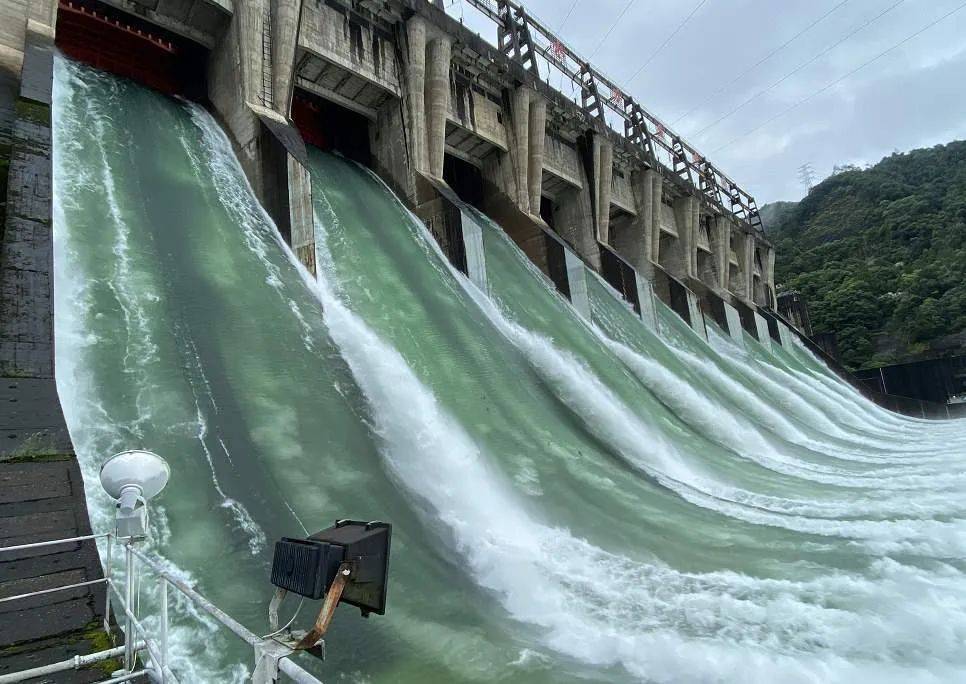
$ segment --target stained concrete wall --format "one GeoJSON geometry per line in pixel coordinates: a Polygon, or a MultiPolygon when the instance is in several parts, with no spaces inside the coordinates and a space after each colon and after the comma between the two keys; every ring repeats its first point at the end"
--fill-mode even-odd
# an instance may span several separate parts
{"type": "Polygon", "coordinates": [[[580,168],[580,163],[577,151],[574,145],[557,137],[547,134],[544,149],[544,169],[573,186],[578,188],[582,187],[582,174],[580,168]]]}
{"type": "MultiPolygon", "coordinates": [[[[699,224],[703,204],[695,194],[675,196],[669,209],[662,201],[666,182],[656,170],[630,167],[625,156],[619,173],[614,172],[614,141],[589,118],[584,129],[568,133],[571,144],[554,133],[547,140],[548,108],[544,85],[519,76],[506,79],[502,105],[468,87],[455,87],[453,68],[454,35],[460,33],[441,12],[420,6],[398,30],[377,29],[325,3],[304,3],[299,0],[236,0],[228,27],[213,43],[208,71],[211,103],[231,134],[243,167],[259,197],[290,239],[301,260],[314,270],[314,246],[308,176],[286,132],[300,55],[313,55],[350,76],[378,86],[390,96],[370,108],[369,136],[374,168],[413,208],[434,198],[436,191],[426,178],[442,179],[448,130],[462,129],[485,143],[483,158],[470,160],[480,165],[487,192],[500,194],[539,225],[545,179],[552,180],[552,226],[574,251],[595,269],[600,269],[599,243],[610,244],[647,280],[662,269],[685,282],[696,277],[719,291],[734,286],[750,301],[773,289],[773,252],[767,251],[756,282],[745,243],[741,249],[741,284],[731,284],[728,242],[731,230],[718,220],[707,237],[699,224]]],[[[196,0],[221,5],[225,0],[196,0]]]]}
{"type": "Polygon", "coordinates": [[[209,98],[217,114],[229,132],[239,159],[254,188],[258,190],[261,186],[261,170],[258,163],[258,118],[247,104],[249,97],[254,95],[256,73],[261,74],[261,14],[252,1],[240,2],[226,32],[216,44],[209,57],[207,79],[209,86],[209,98]],[[259,42],[258,61],[254,59],[253,53],[256,36],[259,42]]]}
{"type": "Polygon", "coordinates": [[[597,239],[604,244],[609,244],[609,224],[613,171],[613,145],[601,135],[594,134],[592,138],[592,170],[591,187],[594,209],[594,222],[597,239]]]}
{"type": "Polygon", "coordinates": [[[388,41],[379,40],[372,28],[358,24],[358,35],[353,38],[353,32],[347,15],[326,4],[320,4],[312,0],[302,3],[301,29],[298,34],[298,47],[341,67],[358,76],[374,83],[398,97],[401,93],[400,69],[395,52],[388,41]]]}
{"type": "MultiPolygon", "coordinates": [[[[59,401],[55,379],[53,296],[52,145],[52,93],[56,3],[52,0],[34,0],[31,4],[11,2],[0,5],[0,181],[10,182],[0,213],[0,425],[4,437],[0,445],[0,545],[9,546],[48,539],[53,529],[65,537],[91,535],[82,480],[59,401]]],[[[45,663],[94,652],[98,646],[89,636],[89,624],[102,622],[106,597],[102,583],[66,592],[56,592],[19,604],[7,604],[0,619],[0,675],[22,671],[45,663]]],[[[89,541],[58,550],[38,549],[0,558],[0,592],[7,596],[36,590],[51,590],[69,583],[97,582],[103,576],[95,542],[89,541]]],[[[82,671],[69,674],[71,681],[86,682],[101,678],[82,671]]]]}
{"type": "Polygon", "coordinates": [[[696,271],[695,243],[699,205],[696,198],[690,195],[684,195],[675,198],[670,208],[665,205],[662,211],[662,221],[665,231],[660,240],[658,258],[658,263],[673,276],[679,279],[686,279],[694,276],[696,271]],[[675,235],[671,234],[669,225],[672,221],[675,235]]]}
{"type": "Polygon", "coordinates": [[[236,0],[230,23],[211,51],[208,66],[209,99],[228,130],[241,164],[257,196],[283,233],[287,235],[300,260],[314,275],[315,271],[315,245],[311,206],[311,186],[307,170],[304,166],[304,146],[298,133],[288,120],[294,88],[295,55],[298,39],[301,0],[236,0]]]}
{"type": "Polygon", "coordinates": [[[555,199],[554,226],[557,233],[586,261],[596,270],[600,271],[600,255],[593,222],[594,210],[590,193],[587,189],[591,183],[583,176],[581,189],[569,189],[555,199]]]}
{"type": "Polygon", "coordinates": [[[449,122],[472,133],[481,140],[486,142],[504,152],[508,151],[507,131],[502,121],[502,107],[488,98],[468,87],[454,88],[451,94],[449,110],[447,116],[449,122]]]}
{"type": "Polygon", "coordinates": [[[754,246],[754,237],[748,233],[740,231],[731,230],[729,258],[731,259],[728,286],[730,292],[747,304],[752,304],[752,289],[754,246]]]}
{"type": "Polygon", "coordinates": [[[611,205],[631,214],[637,214],[638,210],[638,203],[635,199],[631,184],[631,172],[625,169],[619,170],[615,169],[612,174],[611,193],[610,199],[611,205]]]}
{"type": "Polygon", "coordinates": [[[414,156],[418,151],[412,143],[412,120],[405,110],[406,104],[400,99],[387,104],[379,109],[376,120],[369,126],[370,144],[373,168],[403,201],[413,207],[417,202],[416,178],[413,172],[417,165],[414,156]]]}

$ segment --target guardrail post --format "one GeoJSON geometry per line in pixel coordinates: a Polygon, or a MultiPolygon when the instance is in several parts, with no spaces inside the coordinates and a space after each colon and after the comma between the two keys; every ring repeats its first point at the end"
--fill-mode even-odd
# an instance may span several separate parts
{"type": "Polygon", "coordinates": [[[110,625],[111,605],[112,564],[113,544],[113,535],[109,534],[107,538],[107,556],[105,564],[105,576],[106,580],[105,587],[105,608],[103,625],[106,633],[112,637],[112,643],[114,643],[110,625]]]}
{"type": "Polygon", "coordinates": [[[124,668],[129,672],[133,670],[134,664],[134,630],[133,621],[131,617],[133,598],[133,570],[134,562],[132,550],[132,542],[129,538],[125,547],[126,565],[125,592],[125,627],[124,631],[125,641],[124,668]]]}
{"type": "Polygon", "coordinates": [[[161,610],[160,626],[161,650],[161,663],[160,674],[162,683],[167,680],[166,672],[168,671],[169,665],[168,636],[168,612],[167,589],[167,581],[162,575],[159,579],[159,583],[161,610]]]}

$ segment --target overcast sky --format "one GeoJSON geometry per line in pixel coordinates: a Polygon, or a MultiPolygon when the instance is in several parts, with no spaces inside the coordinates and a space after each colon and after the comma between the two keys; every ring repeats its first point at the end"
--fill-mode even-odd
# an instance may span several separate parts
{"type": "MultiPolygon", "coordinates": [[[[690,142],[764,204],[774,200],[797,200],[806,192],[798,177],[798,167],[810,162],[819,180],[830,174],[834,164],[874,162],[893,152],[966,138],[966,6],[830,88],[830,84],[964,4],[963,0],[703,0],[579,0],[560,32],[565,41],[690,142]],[[755,64],[821,18],[817,23],[754,69],[755,64]],[[697,11],[663,49],[657,50],[697,6],[697,11]],[[793,110],[781,113],[805,98],[811,98],[793,110]]],[[[523,0],[528,10],[554,30],[559,29],[574,0],[523,0]]],[[[463,0],[445,0],[447,11],[493,42],[496,29],[463,0]]]]}

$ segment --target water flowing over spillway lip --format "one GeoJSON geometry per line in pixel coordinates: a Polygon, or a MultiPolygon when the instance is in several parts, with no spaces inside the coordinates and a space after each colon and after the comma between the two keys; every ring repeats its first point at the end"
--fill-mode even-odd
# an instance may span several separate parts
{"type": "MultiPolygon", "coordinates": [[[[263,618],[269,540],[351,515],[392,520],[397,530],[387,617],[365,623],[337,617],[323,676],[379,681],[489,681],[503,677],[533,681],[951,681],[963,675],[966,602],[962,424],[912,421],[884,413],[823,372],[802,350],[745,350],[712,335],[710,345],[668,317],[664,332],[649,330],[595,280],[589,286],[595,316],[583,321],[495,225],[482,226],[489,287],[484,293],[448,263],[426,228],[367,170],[311,149],[319,279],[308,276],[257,203],[224,134],[206,113],[58,61],[55,157],[59,382],[73,436],[89,479],[104,451],[141,438],[170,448],[176,479],[193,500],[173,494],[159,503],[158,551],[256,629],[263,618]],[[231,563],[230,584],[210,559],[231,563]]],[[[208,625],[192,633],[183,619],[177,624],[182,667],[194,663],[193,681],[239,680],[248,656],[223,642],[201,654],[192,642],[217,638],[208,625]]],[[[90,487],[95,524],[106,524],[107,506],[90,487]]]]}

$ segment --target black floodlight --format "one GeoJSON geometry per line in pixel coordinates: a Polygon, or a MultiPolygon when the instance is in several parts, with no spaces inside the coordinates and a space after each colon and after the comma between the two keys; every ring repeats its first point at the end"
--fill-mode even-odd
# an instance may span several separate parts
{"type": "Polygon", "coordinates": [[[340,520],[334,526],[310,536],[307,540],[344,549],[342,562],[350,566],[350,573],[340,601],[359,607],[364,617],[373,612],[382,616],[385,612],[388,581],[388,567],[391,538],[391,525],[387,523],[340,520]]]}
{"type": "Polygon", "coordinates": [[[276,543],[271,574],[271,583],[277,587],[317,601],[323,597],[334,580],[344,557],[344,547],[307,539],[283,538],[276,543]]]}
{"type": "Polygon", "coordinates": [[[340,520],[333,526],[303,539],[283,538],[276,543],[271,573],[271,583],[278,588],[269,609],[270,623],[277,629],[277,608],[288,591],[315,600],[325,598],[314,627],[296,642],[294,649],[313,649],[319,644],[333,616],[336,606],[341,602],[359,607],[364,618],[373,612],[381,615],[385,613],[388,578],[388,567],[391,538],[391,525],[387,523],[340,520]]]}

